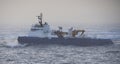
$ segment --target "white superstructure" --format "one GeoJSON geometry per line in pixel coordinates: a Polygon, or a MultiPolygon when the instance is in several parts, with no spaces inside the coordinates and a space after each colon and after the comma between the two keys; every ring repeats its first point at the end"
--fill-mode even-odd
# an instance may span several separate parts
{"type": "Polygon", "coordinates": [[[60,28],[57,30],[51,30],[49,25],[46,21],[43,25],[42,20],[42,14],[41,12],[40,16],[36,16],[38,17],[38,22],[40,22],[36,24],[31,27],[31,30],[28,35],[30,37],[38,37],[45,38],[58,37],[56,38],[60,37],[58,38],[68,37],[69,38],[76,37],[77,34],[78,36],[78,32],[83,32],[81,34],[82,36],[85,31],[83,30],[76,30],[74,29],[73,31],[73,28],[71,28],[66,32],[67,31],[62,31],[62,27],[58,27],[60,28]]]}
{"type": "Polygon", "coordinates": [[[33,37],[39,37],[43,38],[46,37],[50,37],[51,35],[50,36],[51,32],[50,27],[48,24],[48,23],[45,22],[43,25],[42,20],[42,14],[41,12],[40,16],[36,16],[38,17],[38,21],[39,23],[34,25],[31,27],[31,31],[29,32],[28,36],[33,37]]]}

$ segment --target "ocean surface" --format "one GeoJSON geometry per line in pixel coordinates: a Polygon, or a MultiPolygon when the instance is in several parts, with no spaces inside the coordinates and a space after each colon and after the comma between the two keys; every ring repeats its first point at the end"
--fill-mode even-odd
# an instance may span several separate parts
{"type": "Polygon", "coordinates": [[[20,28],[12,27],[0,27],[0,64],[120,64],[120,26],[113,26],[111,27],[85,27],[83,28],[87,31],[85,33],[85,37],[96,38],[112,39],[112,40],[114,43],[114,45],[98,46],[85,46],[87,47],[76,46],[68,45],[70,46],[54,45],[47,45],[31,46],[27,46],[18,44],[17,39],[18,36],[23,36],[28,34],[29,30],[28,28],[24,28],[18,27],[20,28]]]}

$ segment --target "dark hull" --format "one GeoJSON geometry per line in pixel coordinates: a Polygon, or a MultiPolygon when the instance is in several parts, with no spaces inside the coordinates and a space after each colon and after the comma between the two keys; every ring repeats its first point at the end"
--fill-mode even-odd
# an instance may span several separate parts
{"type": "Polygon", "coordinates": [[[97,46],[102,45],[109,45],[114,43],[109,39],[98,39],[84,38],[50,38],[52,39],[46,38],[32,37],[28,37],[22,36],[24,37],[18,37],[18,41],[20,44],[24,44],[35,45],[43,44],[48,45],[56,44],[61,45],[72,45],[85,46],[93,46],[96,45],[94,46],[99,45],[97,46]]]}

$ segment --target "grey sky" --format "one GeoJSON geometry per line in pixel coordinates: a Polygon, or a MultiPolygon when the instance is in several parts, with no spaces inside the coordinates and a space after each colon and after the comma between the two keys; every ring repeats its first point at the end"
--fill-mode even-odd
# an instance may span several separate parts
{"type": "Polygon", "coordinates": [[[116,24],[120,23],[120,0],[0,0],[0,25],[4,25],[2,26],[8,25],[12,26],[16,25],[17,26],[30,25],[35,22],[35,16],[39,15],[40,12],[42,12],[44,16],[44,21],[46,21],[50,24],[56,26],[60,25],[65,26],[69,26],[74,25],[72,26],[89,25],[105,25],[116,24]]]}

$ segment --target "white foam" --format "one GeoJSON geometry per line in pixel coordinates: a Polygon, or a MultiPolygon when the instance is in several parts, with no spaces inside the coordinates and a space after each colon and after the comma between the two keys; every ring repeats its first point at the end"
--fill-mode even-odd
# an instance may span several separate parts
{"type": "Polygon", "coordinates": [[[2,40],[2,45],[6,47],[12,47],[10,48],[19,47],[24,47],[26,45],[22,45],[18,43],[17,38],[4,38],[4,40],[2,40]]]}

